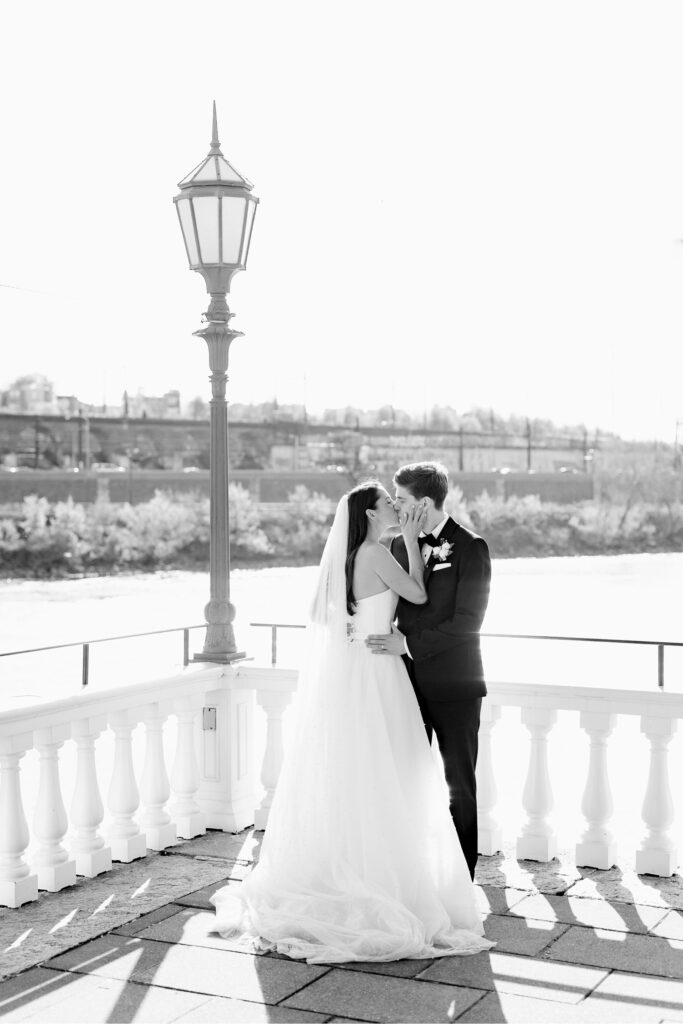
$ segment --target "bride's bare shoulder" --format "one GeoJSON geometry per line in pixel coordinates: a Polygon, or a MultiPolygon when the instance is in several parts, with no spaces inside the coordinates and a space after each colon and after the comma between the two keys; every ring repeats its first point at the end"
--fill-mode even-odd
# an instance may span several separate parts
{"type": "Polygon", "coordinates": [[[360,559],[362,564],[373,566],[383,564],[389,559],[393,561],[393,557],[387,548],[383,545],[377,542],[364,543],[358,550],[357,555],[357,560],[360,559]]]}

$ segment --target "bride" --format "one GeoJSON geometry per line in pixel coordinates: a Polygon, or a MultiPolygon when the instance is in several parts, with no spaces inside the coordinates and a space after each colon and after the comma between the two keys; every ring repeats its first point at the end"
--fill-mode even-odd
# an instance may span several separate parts
{"type": "Polygon", "coordinates": [[[375,657],[363,641],[368,634],[390,633],[398,595],[419,605],[426,602],[418,540],[424,511],[416,506],[403,516],[401,527],[409,557],[408,574],[378,540],[398,522],[392,499],[380,483],[372,482],[357,486],[341,499],[322,557],[289,740],[257,866],[239,887],[227,887],[215,893],[216,928],[224,937],[240,934],[255,947],[318,963],[426,958],[475,953],[490,948],[476,907],[473,888],[410,680],[400,657],[375,657]]]}

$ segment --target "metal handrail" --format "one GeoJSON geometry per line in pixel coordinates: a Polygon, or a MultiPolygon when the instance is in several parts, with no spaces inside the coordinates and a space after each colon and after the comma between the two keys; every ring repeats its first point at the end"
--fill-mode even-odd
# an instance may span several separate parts
{"type": "MultiPolygon", "coordinates": [[[[82,647],[82,686],[89,684],[89,664],[90,646],[96,644],[179,632],[183,632],[183,667],[189,665],[189,632],[193,629],[205,628],[206,623],[120,635],[12,651],[0,651],[0,658],[75,647],[82,647]]],[[[486,632],[477,634],[483,638],[517,639],[594,643],[627,644],[645,646],[656,646],[658,651],[658,689],[664,690],[664,652],[667,647],[683,647],[683,641],[670,641],[612,638],[535,634],[493,633],[486,632]]],[[[249,622],[250,627],[271,628],[271,666],[277,665],[277,629],[305,629],[305,623],[295,623],[249,622]]]]}
{"type": "Polygon", "coordinates": [[[499,633],[485,633],[481,632],[480,637],[497,638],[524,639],[555,640],[562,640],[576,642],[590,642],[643,645],[648,646],[683,647],[683,641],[674,642],[674,641],[645,640],[618,638],[580,637],[561,635],[521,634],[499,633]]]}
{"type": "MultiPolygon", "coordinates": [[[[656,646],[658,651],[658,686],[659,690],[664,690],[664,651],[666,647],[683,647],[683,641],[669,641],[589,637],[581,637],[554,635],[502,633],[480,633],[473,631],[472,635],[476,634],[483,638],[519,639],[600,643],[626,644],[646,646],[656,646]]],[[[277,660],[277,628],[300,629],[306,628],[304,624],[251,622],[250,627],[266,627],[271,629],[271,665],[275,667],[277,660]]]]}
{"type": "Polygon", "coordinates": [[[298,629],[305,629],[305,624],[268,623],[255,622],[248,624],[253,627],[267,627],[271,628],[271,666],[275,666],[277,662],[277,632],[278,628],[298,629]]]}
{"type": "Polygon", "coordinates": [[[89,682],[89,664],[90,646],[94,644],[179,632],[183,632],[183,666],[187,667],[189,663],[189,630],[206,627],[206,623],[180,627],[175,627],[138,633],[112,636],[84,641],[78,641],[61,644],[57,644],[34,648],[10,651],[0,651],[0,658],[75,647],[82,647],[82,685],[87,686],[89,682]]]}

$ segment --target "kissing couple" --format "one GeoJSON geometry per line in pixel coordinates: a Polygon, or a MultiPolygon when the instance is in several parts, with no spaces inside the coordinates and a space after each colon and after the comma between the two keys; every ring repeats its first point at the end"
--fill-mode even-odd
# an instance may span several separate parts
{"type": "Polygon", "coordinates": [[[340,499],[322,557],[306,633],[305,653],[284,760],[257,865],[240,886],[221,889],[212,897],[217,909],[215,929],[224,936],[241,935],[252,948],[273,951],[312,963],[395,960],[471,954],[490,948],[475,903],[473,880],[477,857],[476,760],[481,699],[486,693],[478,635],[486,608],[490,582],[490,560],[486,542],[455,522],[443,509],[448,490],[447,470],[438,463],[422,462],[402,467],[394,474],[395,498],[376,480],[356,486],[340,499]],[[442,773],[430,747],[435,735],[443,762],[442,773]]]}

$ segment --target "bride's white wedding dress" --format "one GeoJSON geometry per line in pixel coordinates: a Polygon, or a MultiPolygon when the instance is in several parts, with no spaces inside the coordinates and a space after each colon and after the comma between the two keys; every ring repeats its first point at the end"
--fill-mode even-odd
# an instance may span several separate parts
{"type": "Polygon", "coordinates": [[[425,958],[474,953],[489,948],[475,903],[474,890],[448,808],[445,785],[433,757],[410,680],[400,657],[372,655],[363,640],[368,633],[390,633],[397,597],[391,590],[360,600],[352,622],[354,633],[336,660],[324,657],[325,672],[317,676],[315,663],[305,669],[305,691],[294,708],[295,718],[263,841],[259,864],[240,886],[222,889],[212,897],[217,909],[216,930],[225,936],[239,933],[259,947],[317,963],[425,958]]]}

